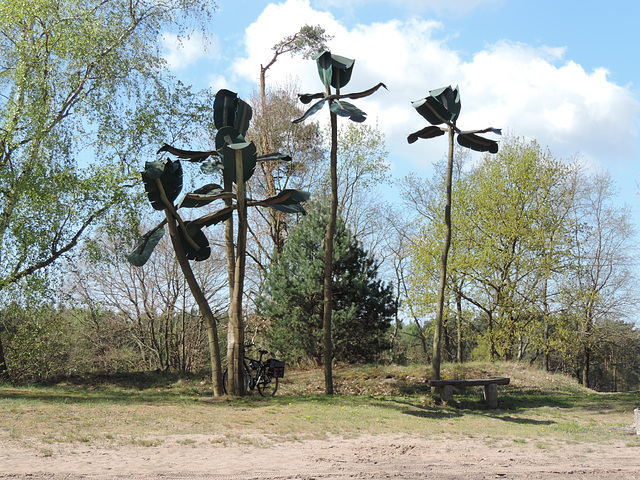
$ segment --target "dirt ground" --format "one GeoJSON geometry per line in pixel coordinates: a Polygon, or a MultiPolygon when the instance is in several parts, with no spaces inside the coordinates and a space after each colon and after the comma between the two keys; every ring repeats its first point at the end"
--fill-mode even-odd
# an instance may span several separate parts
{"type": "Polygon", "coordinates": [[[484,438],[412,438],[408,436],[362,436],[355,438],[335,438],[275,444],[265,447],[252,442],[244,445],[226,446],[204,436],[167,437],[157,446],[132,445],[102,448],[79,444],[27,444],[4,438],[0,447],[0,479],[100,480],[109,479],[228,479],[232,480],[303,479],[437,479],[441,480],[466,479],[640,479],[640,446],[627,446],[630,439],[622,439],[614,444],[587,444],[502,440],[484,438]]]}

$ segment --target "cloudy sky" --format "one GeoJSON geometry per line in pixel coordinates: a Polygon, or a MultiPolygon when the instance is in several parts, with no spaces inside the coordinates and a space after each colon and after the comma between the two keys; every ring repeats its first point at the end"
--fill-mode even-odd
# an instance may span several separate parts
{"type": "MultiPolygon", "coordinates": [[[[458,125],[462,129],[497,127],[547,146],[559,159],[579,156],[584,164],[609,170],[621,191],[621,199],[634,207],[636,222],[640,227],[640,197],[636,195],[640,172],[640,64],[639,60],[640,32],[636,24],[640,16],[640,1],[624,0],[607,3],[585,0],[460,0],[454,2],[424,0],[216,0],[218,8],[212,19],[209,39],[197,35],[177,50],[170,34],[165,37],[166,57],[176,77],[197,87],[228,88],[246,99],[257,86],[260,65],[268,62],[273,55],[271,47],[284,37],[295,33],[303,24],[320,25],[334,38],[329,44],[331,52],[357,60],[347,91],[360,91],[383,81],[388,86],[367,99],[354,101],[384,133],[395,177],[412,172],[430,176],[433,162],[442,159],[446,151],[446,137],[408,145],[405,136],[427,124],[411,106],[411,102],[427,95],[430,90],[451,84],[460,86],[462,110],[458,125]]],[[[303,92],[317,92],[321,86],[314,61],[287,57],[281,57],[269,72],[267,83],[295,79],[303,92]]]]}

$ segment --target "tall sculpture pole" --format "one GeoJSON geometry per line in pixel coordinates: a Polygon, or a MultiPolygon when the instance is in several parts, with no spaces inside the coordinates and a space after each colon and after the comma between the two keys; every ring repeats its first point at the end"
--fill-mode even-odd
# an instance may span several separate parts
{"type": "Polygon", "coordinates": [[[442,359],[442,338],[446,285],[448,256],[451,244],[452,230],[451,212],[452,208],[452,176],[454,156],[454,139],[457,133],[458,143],[462,146],[480,152],[498,153],[498,145],[496,141],[482,137],[476,134],[491,132],[501,135],[501,130],[493,128],[469,131],[461,131],[457,128],[456,123],[460,113],[461,105],[458,87],[454,88],[448,86],[430,91],[428,96],[411,104],[431,125],[409,135],[408,142],[413,143],[419,139],[427,139],[449,134],[449,141],[444,214],[445,222],[445,236],[442,249],[440,266],[433,345],[433,352],[431,378],[435,380],[440,379],[440,374],[442,359]]]}

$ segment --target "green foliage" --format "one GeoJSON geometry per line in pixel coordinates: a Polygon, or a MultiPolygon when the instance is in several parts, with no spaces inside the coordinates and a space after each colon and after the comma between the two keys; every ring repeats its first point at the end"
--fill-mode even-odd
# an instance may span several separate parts
{"type": "Polygon", "coordinates": [[[291,55],[302,54],[303,58],[308,59],[316,56],[324,50],[326,42],[334,37],[325,34],[325,29],[318,25],[314,26],[305,24],[298,32],[285,38],[271,48],[277,56],[284,53],[290,53],[291,55]]]}
{"type": "MultiPolygon", "coordinates": [[[[472,169],[457,165],[453,181],[452,246],[449,258],[447,284],[450,310],[454,299],[461,295],[467,323],[480,335],[467,339],[467,346],[473,347],[472,359],[515,359],[541,362],[549,368],[557,367],[576,376],[591,379],[593,384],[610,385],[613,363],[634,364],[622,353],[627,347],[611,348],[605,361],[601,348],[609,348],[608,338],[613,331],[625,331],[624,341],[619,338],[619,345],[634,344],[636,332],[611,327],[611,322],[620,321],[635,307],[634,280],[628,267],[634,262],[631,228],[624,210],[611,209],[610,183],[598,175],[586,177],[574,165],[562,163],[535,143],[509,137],[504,141],[500,152],[494,156],[487,155],[472,169]],[[590,375],[587,366],[591,363],[600,370],[590,375]]],[[[432,181],[419,184],[412,178],[409,198],[414,200],[425,219],[412,250],[412,288],[409,300],[414,310],[429,318],[435,309],[435,293],[443,222],[438,214],[443,205],[443,179],[437,175],[432,181]]]]}
{"type": "MultiPolygon", "coordinates": [[[[186,32],[178,23],[178,18],[205,19],[209,2],[181,0],[150,4],[120,0],[102,2],[93,0],[82,2],[43,0],[24,2],[10,0],[0,5],[0,56],[2,63],[0,76],[0,192],[0,289],[49,267],[78,244],[81,237],[94,225],[108,216],[108,210],[115,206],[128,206],[131,197],[125,186],[131,181],[131,153],[142,151],[154,135],[178,132],[167,118],[173,108],[179,109],[195,97],[186,88],[168,80],[156,45],[161,31],[175,26],[180,33],[186,32]],[[171,94],[179,90],[178,99],[171,94]]],[[[198,108],[192,107],[185,111],[192,114],[198,108]]],[[[182,133],[190,130],[182,123],[182,133]]]]}
{"type": "MultiPolygon", "coordinates": [[[[258,303],[258,314],[266,318],[267,328],[264,334],[269,348],[276,351],[290,362],[322,361],[323,311],[323,280],[324,258],[323,242],[327,213],[316,206],[305,219],[291,232],[283,251],[269,269],[265,281],[265,295],[258,303]]],[[[389,347],[387,332],[396,309],[392,289],[378,278],[378,266],[352,237],[343,222],[338,220],[334,245],[333,284],[333,331],[334,352],[336,360],[348,362],[365,362],[375,360],[379,354],[389,347]]]]}
{"type": "Polygon", "coordinates": [[[637,290],[637,280],[632,266],[637,264],[635,227],[630,223],[629,207],[619,207],[614,201],[616,190],[609,174],[597,172],[588,176],[581,174],[575,175],[576,195],[570,210],[575,225],[572,230],[571,265],[561,283],[561,303],[564,310],[575,322],[573,328],[568,329],[566,338],[578,354],[582,368],[581,379],[587,387],[591,385],[590,364],[595,361],[606,338],[603,332],[603,326],[628,318],[637,310],[638,299],[637,290]]]}
{"type": "Polygon", "coordinates": [[[135,328],[123,316],[96,306],[84,305],[80,308],[66,309],[60,313],[65,319],[61,332],[65,340],[64,348],[67,355],[64,367],[64,374],[114,373],[146,370],[151,366],[145,364],[143,355],[136,343],[136,339],[132,332],[135,328]]]}
{"type": "Polygon", "coordinates": [[[68,352],[67,345],[64,336],[64,320],[62,314],[47,306],[23,308],[14,303],[0,310],[0,330],[3,335],[3,344],[9,378],[15,382],[23,382],[27,380],[40,380],[63,373],[67,364],[68,352]]]}
{"type": "MultiPolygon", "coordinates": [[[[8,378],[14,385],[29,381],[46,382],[66,375],[107,374],[156,370],[189,371],[204,370],[207,365],[206,350],[206,336],[203,332],[201,319],[192,312],[180,312],[178,304],[162,312],[135,317],[134,312],[110,311],[88,302],[78,307],[57,310],[45,305],[37,307],[12,304],[0,311],[0,330],[3,336],[8,378]]],[[[126,285],[131,290],[138,285],[126,285]]]]}
{"type": "Polygon", "coordinates": [[[340,161],[338,169],[339,190],[343,199],[340,204],[350,203],[348,199],[357,195],[357,190],[366,190],[376,185],[390,181],[390,165],[387,159],[389,154],[386,149],[384,133],[380,131],[377,125],[363,125],[352,123],[348,123],[338,129],[338,146],[340,161]]]}
{"type": "MultiPolygon", "coordinates": [[[[566,212],[573,192],[568,181],[570,170],[535,144],[512,138],[505,141],[502,150],[495,156],[486,155],[479,164],[468,172],[461,172],[454,183],[453,222],[454,227],[448,279],[449,288],[458,291],[489,320],[488,338],[493,354],[507,359],[517,354],[519,337],[526,336],[530,341],[541,338],[534,332],[541,327],[535,320],[541,313],[545,292],[545,282],[565,271],[570,240],[568,236],[571,224],[566,212]]],[[[434,214],[434,221],[424,226],[420,243],[416,245],[414,253],[414,298],[423,310],[432,302],[427,290],[433,290],[439,252],[438,236],[443,227],[434,214]]],[[[436,196],[428,206],[437,209],[442,202],[436,196]]]]}

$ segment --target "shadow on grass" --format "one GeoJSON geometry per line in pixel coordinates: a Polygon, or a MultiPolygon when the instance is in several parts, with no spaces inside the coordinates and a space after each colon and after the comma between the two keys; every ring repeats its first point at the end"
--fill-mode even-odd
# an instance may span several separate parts
{"type": "Polygon", "coordinates": [[[24,388],[20,389],[6,388],[0,389],[0,401],[4,399],[13,399],[27,402],[34,401],[58,404],[78,404],[82,403],[97,404],[103,403],[108,404],[116,404],[175,403],[178,397],[160,393],[123,392],[107,391],[103,392],[89,391],[80,391],[74,390],[64,387],[50,387],[48,388],[24,388]]]}
{"type": "MultiPolygon", "coordinates": [[[[564,393],[552,393],[533,390],[522,390],[511,388],[506,389],[499,389],[498,396],[498,410],[505,410],[513,412],[518,412],[537,408],[550,407],[566,409],[575,408],[579,397],[564,393]]],[[[483,395],[482,387],[469,387],[465,388],[454,389],[454,400],[452,406],[463,409],[474,410],[489,410],[483,395]]]]}
{"type": "Polygon", "coordinates": [[[378,400],[378,404],[397,411],[404,414],[420,418],[439,419],[444,419],[464,416],[464,412],[451,408],[446,408],[439,406],[421,405],[416,402],[412,402],[406,399],[392,398],[378,400]]]}
{"type": "MultiPolygon", "coordinates": [[[[206,374],[183,374],[172,372],[138,372],[125,374],[73,376],[61,378],[48,385],[11,388],[0,386],[0,399],[14,399],[55,403],[158,404],[174,404],[188,402],[199,399],[208,405],[235,406],[242,408],[261,408],[267,405],[286,405],[292,402],[308,403],[333,398],[322,395],[281,395],[279,391],[275,397],[261,398],[256,392],[243,398],[211,398],[210,377],[206,374]]],[[[436,398],[430,396],[430,387],[423,381],[402,381],[395,382],[396,390],[393,394],[371,394],[372,398],[377,397],[377,404],[415,417],[436,419],[458,417],[470,414],[489,415],[509,421],[518,421],[517,415],[529,410],[543,407],[595,411],[606,410],[631,411],[640,404],[640,392],[610,394],[553,392],[511,386],[499,387],[497,410],[490,410],[483,398],[482,387],[472,387],[454,390],[456,394],[452,403],[448,405],[439,404],[436,398]]],[[[347,401],[360,402],[366,395],[335,396],[347,401]]]]}
{"type": "Polygon", "coordinates": [[[551,425],[556,423],[555,421],[547,420],[538,420],[527,418],[523,418],[515,417],[507,415],[491,415],[496,419],[511,423],[521,424],[526,425],[551,425]]]}
{"type": "Polygon", "coordinates": [[[46,384],[14,387],[8,386],[0,386],[0,399],[17,399],[27,401],[38,401],[52,403],[105,403],[136,404],[153,403],[160,404],[174,403],[188,399],[193,395],[199,395],[202,389],[192,386],[201,378],[196,376],[161,372],[135,372],[122,374],[71,376],[60,378],[46,384]]]}

